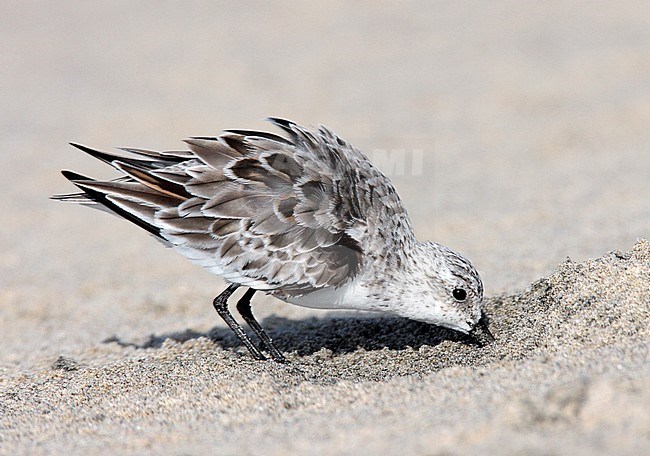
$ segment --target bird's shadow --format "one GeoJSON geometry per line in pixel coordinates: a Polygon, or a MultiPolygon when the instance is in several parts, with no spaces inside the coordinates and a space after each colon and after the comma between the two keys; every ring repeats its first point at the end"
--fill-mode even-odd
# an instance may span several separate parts
{"type": "MultiPolygon", "coordinates": [[[[293,320],[281,317],[270,317],[263,320],[263,325],[279,350],[285,352],[294,352],[302,356],[310,355],[323,349],[329,350],[334,354],[350,353],[361,349],[372,351],[387,348],[391,350],[402,350],[408,348],[417,349],[423,346],[435,346],[446,340],[474,344],[466,335],[448,329],[397,317],[384,316],[380,317],[340,317],[310,318],[299,320],[293,320]]],[[[149,336],[148,340],[141,343],[129,342],[115,336],[105,340],[106,343],[113,342],[126,347],[143,348],[160,348],[166,340],[170,339],[181,343],[202,337],[209,338],[224,349],[237,349],[243,345],[229,328],[218,326],[205,333],[189,329],[181,331],[149,336]]],[[[252,340],[256,341],[256,336],[249,331],[252,340]]]]}

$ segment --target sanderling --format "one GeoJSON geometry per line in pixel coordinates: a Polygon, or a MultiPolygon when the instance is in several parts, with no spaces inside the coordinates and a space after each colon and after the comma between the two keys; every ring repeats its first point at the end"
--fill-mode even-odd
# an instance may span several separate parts
{"type": "Polygon", "coordinates": [[[112,180],[97,180],[66,170],[63,174],[83,192],[52,197],[94,206],[129,220],[202,267],[226,280],[229,286],[212,302],[217,312],[256,358],[267,359],[228,310],[228,299],[239,286],[249,287],[235,307],[259,338],[262,346],[276,362],[285,362],[285,358],[251,313],[250,299],[258,290],[292,304],[314,308],[381,311],[467,333],[481,343],[493,340],[482,309],[483,287],[479,274],[469,261],[441,244],[416,241],[408,215],[390,180],[369,162],[365,155],[325,127],[307,128],[287,120],[269,118],[286,136],[252,130],[226,130],[218,137],[195,137],[185,140],[190,150],[158,152],[131,148],[121,149],[133,156],[126,157],[94,150],[78,144],[72,145],[118,169],[124,175],[112,180]]]}

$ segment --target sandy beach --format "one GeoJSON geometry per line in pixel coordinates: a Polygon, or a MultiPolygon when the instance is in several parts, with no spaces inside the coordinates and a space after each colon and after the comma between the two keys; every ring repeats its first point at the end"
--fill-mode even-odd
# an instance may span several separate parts
{"type": "Polygon", "coordinates": [[[650,127],[650,5],[646,2],[461,2],[298,3],[134,2],[5,2],[0,22],[0,97],[0,189],[0,454],[505,454],[637,455],[650,452],[650,127]],[[483,348],[470,344],[454,332],[386,315],[308,310],[257,294],[252,304],[256,315],[291,363],[256,362],[215,313],[211,303],[225,284],[120,219],[86,208],[47,200],[50,195],[74,190],[58,171],[69,168],[95,177],[113,177],[110,169],[66,144],[72,140],[104,149],[125,146],[178,150],[186,136],[214,135],[225,128],[272,128],[262,120],[266,116],[287,117],[306,124],[325,124],[366,152],[393,182],[408,209],[418,238],[443,243],[468,256],[484,277],[487,313],[497,342],[483,348]]]}

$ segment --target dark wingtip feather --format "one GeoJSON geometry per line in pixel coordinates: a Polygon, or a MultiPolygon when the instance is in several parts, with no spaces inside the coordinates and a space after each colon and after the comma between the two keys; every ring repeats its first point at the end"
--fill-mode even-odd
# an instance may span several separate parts
{"type": "Polygon", "coordinates": [[[190,198],[192,195],[186,190],[184,186],[151,173],[151,170],[131,163],[119,161],[114,162],[115,167],[142,184],[164,194],[183,200],[190,198]]]}
{"type": "Polygon", "coordinates": [[[50,196],[49,199],[59,201],[79,203],[85,204],[95,202],[94,200],[90,199],[86,193],[70,193],[68,194],[58,194],[50,196]]]}
{"type": "Polygon", "coordinates": [[[270,122],[276,125],[284,130],[289,131],[292,129],[292,126],[297,125],[292,121],[287,119],[276,117],[267,117],[265,120],[270,122]]]}
{"type": "Polygon", "coordinates": [[[227,129],[223,131],[226,133],[231,133],[244,136],[245,137],[253,137],[262,138],[286,144],[292,144],[287,139],[281,136],[272,133],[261,131],[241,129],[227,129]]]}
{"type": "Polygon", "coordinates": [[[62,170],[61,172],[64,177],[70,181],[74,183],[76,181],[90,181],[94,180],[94,179],[69,170],[62,170]]]}
{"type": "Polygon", "coordinates": [[[69,144],[74,147],[78,149],[84,151],[82,152],[90,153],[94,152],[94,150],[87,146],[80,144],[81,143],[70,142],[69,144]]]}
{"type": "MultiPolygon", "coordinates": [[[[64,201],[74,201],[79,202],[84,198],[88,197],[84,191],[84,193],[66,194],[58,194],[48,197],[53,200],[64,201]]],[[[61,172],[63,176],[71,182],[76,184],[76,182],[81,181],[92,181],[93,179],[74,172],[69,170],[62,170],[61,172]]]]}
{"type": "Polygon", "coordinates": [[[80,194],[70,195],[53,195],[52,199],[64,200],[72,196],[85,197],[104,206],[118,215],[144,229],[157,237],[161,237],[160,233],[160,229],[137,217],[121,208],[108,199],[106,195],[93,189],[87,187],[83,182],[96,181],[91,178],[69,170],[62,170],[60,173],[84,192],[80,194]]]}
{"type": "Polygon", "coordinates": [[[102,205],[119,216],[131,222],[159,238],[162,238],[159,228],[153,225],[123,209],[114,203],[103,193],[85,186],[84,186],[82,182],[75,184],[83,190],[85,195],[90,199],[102,205]]]}
{"type": "Polygon", "coordinates": [[[123,158],[118,156],[104,152],[99,151],[83,145],[73,142],[68,143],[78,149],[106,163],[111,164],[117,159],[123,158]]]}
{"type": "MultiPolygon", "coordinates": [[[[218,141],[218,137],[213,137],[215,136],[210,137],[206,136],[193,136],[187,139],[193,140],[192,139],[198,140],[217,141],[218,141]]],[[[187,140],[183,141],[186,142],[187,142],[187,140]]]]}
{"type": "Polygon", "coordinates": [[[296,130],[298,128],[296,123],[287,119],[280,118],[276,117],[269,117],[265,119],[272,123],[290,135],[290,136],[294,141],[298,138],[298,134],[296,130]]]}

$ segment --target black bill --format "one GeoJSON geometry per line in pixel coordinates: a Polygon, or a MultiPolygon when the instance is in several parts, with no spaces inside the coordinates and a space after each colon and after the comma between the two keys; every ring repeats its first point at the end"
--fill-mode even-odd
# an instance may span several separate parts
{"type": "Polygon", "coordinates": [[[481,346],[484,346],[495,341],[495,339],[488,327],[488,320],[487,316],[483,313],[480,319],[471,331],[469,332],[469,336],[477,343],[481,346]]]}

